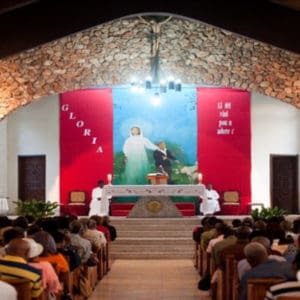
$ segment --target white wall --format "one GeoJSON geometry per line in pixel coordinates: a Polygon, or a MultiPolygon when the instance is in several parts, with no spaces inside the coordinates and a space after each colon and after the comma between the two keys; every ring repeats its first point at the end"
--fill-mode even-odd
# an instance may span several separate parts
{"type": "Polygon", "coordinates": [[[0,121],[0,170],[0,199],[1,197],[5,197],[8,195],[7,188],[7,119],[3,119],[5,120],[0,121]]]}
{"type": "MultiPolygon", "coordinates": [[[[0,166],[0,174],[1,178],[0,193],[2,188],[4,193],[10,197],[11,201],[17,200],[17,159],[18,155],[46,155],[46,187],[47,189],[46,200],[53,201],[59,201],[59,135],[58,96],[51,96],[22,108],[9,115],[7,119],[7,148],[2,143],[2,138],[6,133],[6,123],[0,122],[0,132],[1,136],[0,153],[1,157],[0,166]],[[2,176],[6,169],[7,171],[7,176],[2,176]],[[6,164],[6,152],[6,149],[8,160],[6,164]],[[2,178],[7,178],[7,180],[2,181],[2,178]]],[[[262,202],[268,207],[270,203],[270,181],[269,160],[270,154],[281,154],[294,155],[299,153],[300,147],[299,137],[300,129],[300,111],[293,106],[260,94],[253,93],[251,101],[252,139],[252,172],[251,176],[252,184],[252,202],[262,202]]]]}
{"type": "Polygon", "coordinates": [[[270,205],[270,154],[298,155],[300,149],[299,138],[299,122],[300,110],[298,110],[293,106],[260,94],[253,93],[251,101],[252,144],[252,172],[251,176],[252,192],[252,202],[257,202],[264,203],[266,207],[270,205]]]}
{"type": "Polygon", "coordinates": [[[10,210],[13,211],[12,201],[18,200],[18,155],[46,155],[46,201],[59,201],[59,130],[58,107],[58,96],[51,96],[21,108],[8,116],[7,129],[8,140],[7,144],[8,154],[8,171],[7,175],[8,181],[8,191],[10,199],[10,210]]]}

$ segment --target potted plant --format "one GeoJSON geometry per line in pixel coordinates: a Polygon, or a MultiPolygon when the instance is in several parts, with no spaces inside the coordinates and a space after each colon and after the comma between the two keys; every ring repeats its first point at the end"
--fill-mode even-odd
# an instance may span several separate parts
{"type": "Polygon", "coordinates": [[[59,202],[50,202],[41,200],[31,199],[33,200],[28,200],[24,201],[20,200],[14,202],[16,205],[16,214],[19,215],[25,216],[27,215],[32,216],[36,219],[39,219],[44,217],[51,216],[55,215],[56,210],[59,206],[59,202]]]}
{"type": "Polygon", "coordinates": [[[266,221],[273,217],[282,217],[288,214],[288,213],[286,210],[278,208],[276,205],[275,207],[271,208],[272,207],[267,208],[263,207],[261,209],[257,208],[251,211],[251,215],[254,220],[258,220],[261,219],[266,221]]]}

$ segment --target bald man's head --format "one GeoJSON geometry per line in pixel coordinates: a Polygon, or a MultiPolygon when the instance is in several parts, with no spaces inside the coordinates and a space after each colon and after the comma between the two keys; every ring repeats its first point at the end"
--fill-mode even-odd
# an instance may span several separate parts
{"type": "Polygon", "coordinates": [[[254,267],[260,264],[266,260],[268,259],[268,254],[266,248],[261,244],[257,242],[251,242],[247,244],[244,249],[244,253],[246,257],[247,260],[252,267],[254,267]]]}
{"type": "Polygon", "coordinates": [[[21,238],[16,238],[12,240],[11,240],[6,247],[6,252],[8,255],[17,256],[24,258],[26,260],[28,260],[29,249],[29,245],[27,241],[26,241],[21,238]]]}

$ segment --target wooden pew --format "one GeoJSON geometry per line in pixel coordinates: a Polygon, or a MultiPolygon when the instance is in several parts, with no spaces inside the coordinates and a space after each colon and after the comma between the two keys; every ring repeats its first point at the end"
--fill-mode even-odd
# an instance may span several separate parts
{"type": "Polygon", "coordinates": [[[97,266],[97,270],[98,280],[101,280],[103,278],[104,274],[104,267],[103,263],[104,265],[103,258],[103,250],[102,248],[98,250],[97,257],[99,262],[98,262],[97,266]]]}
{"type": "Polygon", "coordinates": [[[73,294],[73,287],[74,283],[73,274],[75,273],[71,272],[63,272],[59,274],[59,279],[62,285],[63,289],[64,290],[68,293],[73,294]]]}
{"type": "Polygon", "coordinates": [[[205,275],[204,274],[204,252],[201,248],[200,243],[198,243],[198,271],[201,276],[205,275]]]}
{"type": "Polygon", "coordinates": [[[209,262],[208,266],[209,264],[209,272],[211,275],[215,272],[216,268],[215,261],[213,259],[211,254],[209,253],[207,254],[207,258],[209,262]]]}
{"type": "Polygon", "coordinates": [[[80,291],[80,287],[82,287],[82,282],[81,278],[83,276],[88,280],[93,290],[96,286],[99,279],[100,281],[110,268],[110,257],[109,246],[107,243],[107,246],[103,247],[97,252],[97,256],[98,262],[96,266],[89,266],[82,264],[74,270],[68,274],[63,274],[65,275],[60,278],[66,288],[74,297],[79,295],[83,296],[80,291]]]}
{"type": "Polygon", "coordinates": [[[209,261],[210,263],[209,258],[207,252],[202,249],[201,248],[202,256],[202,273],[199,275],[204,276],[208,271],[209,273],[210,266],[209,261]]]}
{"type": "Polygon", "coordinates": [[[200,247],[199,243],[195,242],[194,251],[194,266],[198,271],[199,265],[199,247],[200,247]]]}
{"type": "Polygon", "coordinates": [[[106,244],[105,250],[106,256],[105,254],[106,259],[105,264],[106,262],[106,271],[107,273],[110,269],[110,243],[108,240],[106,244]]]}
{"type": "Polygon", "coordinates": [[[238,275],[237,262],[234,256],[235,255],[230,254],[225,256],[225,260],[224,281],[224,295],[225,295],[224,299],[227,300],[238,300],[239,276],[238,278],[238,275]]]}
{"type": "Polygon", "coordinates": [[[108,252],[107,244],[104,246],[102,246],[102,256],[103,268],[103,272],[104,276],[109,270],[109,266],[108,259],[109,261],[108,252]]]}
{"type": "Polygon", "coordinates": [[[238,300],[239,298],[239,287],[240,283],[238,271],[238,261],[235,259],[234,258],[233,265],[233,272],[232,289],[233,291],[232,296],[232,300],[238,300]]]}
{"type": "Polygon", "coordinates": [[[217,268],[214,272],[211,279],[211,296],[212,300],[224,300],[224,294],[225,296],[224,287],[224,282],[225,280],[224,275],[224,271],[220,270],[222,269],[217,268]]]}
{"type": "Polygon", "coordinates": [[[73,275],[72,277],[73,277],[72,295],[74,296],[75,294],[79,292],[79,279],[82,269],[81,265],[79,266],[72,271],[73,275]]]}
{"type": "Polygon", "coordinates": [[[281,278],[250,278],[249,280],[248,278],[247,289],[247,298],[253,300],[260,300],[265,298],[266,292],[269,288],[271,286],[285,281],[281,278]]]}
{"type": "Polygon", "coordinates": [[[299,296],[293,295],[295,296],[289,295],[291,296],[286,295],[288,296],[279,296],[275,299],[280,300],[299,300],[300,298],[300,294],[299,296]]]}
{"type": "Polygon", "coordinates": [[[90,281],[91,287],[93,289],[95,288],[98,280],[98,276],[97,272],[98,268],[96,264],[96,266],[86,266],[85,264],[83,271],[85,277],[90,281]]]}

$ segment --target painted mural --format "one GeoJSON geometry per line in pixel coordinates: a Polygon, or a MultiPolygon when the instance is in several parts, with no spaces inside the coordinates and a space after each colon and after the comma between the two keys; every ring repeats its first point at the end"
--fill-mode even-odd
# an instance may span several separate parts
{"type": "Polygon", "coordinates": [[[162,94],[156,95],[153,90],[147,90],[142,93],[132,91],[131,89],[125,89],[119,88],[113,90],[113,104],[114,120],[113,125],[114,139],[114,184],[144,184],[148,183],[147,174],[157,172],[157,168],[155,160],[155,154],[160,142],[164,142],[173,159],[171,159],[171,171],[172,181],[177,184],[185,184],[194,182],[194,173],[197,173],[197,169],[196,146],[197,142],[196,117],[196,89],[191,87],[186,87],[180,92],[176,92],[172,90],[162,94]]]}

